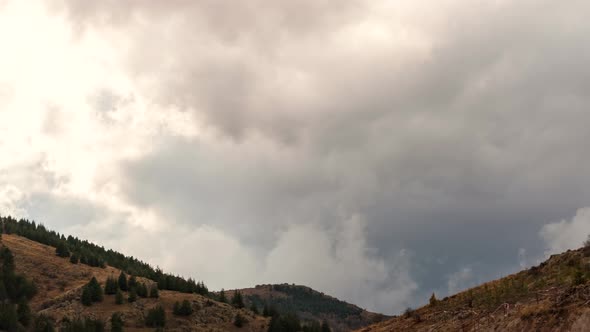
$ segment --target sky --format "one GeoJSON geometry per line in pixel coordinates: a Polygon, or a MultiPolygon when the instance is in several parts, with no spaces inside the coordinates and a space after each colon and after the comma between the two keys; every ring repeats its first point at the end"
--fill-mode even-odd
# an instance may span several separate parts
{"type": "Polygon", "coordinates": [[[267,283],[300,283],[371,310],[391,314],[426,303],[432,291],[441,297],[539,263],[547,255],[580,246],[590,232],[590,129],[590,30],[588,1],[508,0],[375,1],[339,0],[167,1],[1,0],[0,13],[0,214],[33,219],[62,233],[75,235],[139,258],[174,273],[204,281],[212,289],[231,289],[267,283]]]}

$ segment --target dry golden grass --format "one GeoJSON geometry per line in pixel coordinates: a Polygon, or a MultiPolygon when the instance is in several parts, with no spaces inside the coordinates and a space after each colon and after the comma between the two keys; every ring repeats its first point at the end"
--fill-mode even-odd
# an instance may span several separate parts
{"type": "MultiPolygon", "coordinates": [[[[89,307],[82,306],[80,302],[81,289],[94,275],[102,286],[109,276],[117,276],[121,273],[118,269],[108,266],[104,268],[91,267],[83,264],[71,264],[67,258],[61,258],[55,255],[55,248],[14,235],[2,234],[2,243],[12,251],[15,257],[16,270],[35,282],[39,292],[31,301],[32,310],[53,317],[58,323],[64,317],[86,317],[99,318],[107,323],[113,313],[118,312],[122,313],[127,331],[153,331],[153,328],[146,328],[143,323],[145,312],[158,304],[163,306],[166,312],[166,331],[238,331],[257,332],[266,331],[269,319],[253,315],[249,310],[243,309],[239,310],[227,304],[217,302],[197,294],[188,294],[170,291],[160,291],[160,299],[139,299],[133,303],[115,304],[114,295],[105,295],[103,302],[96,303],[89,307]],[[172,314],[173,303],[187,299],[193,304],[195,311],[190,317],[177,317],[172,314]],[[238,328],[233,325],[233,320],[237,313],[241,313],[249,321],[244,327],[238,328]]],[[[149,287],[154,281],[138,277],[138,281],[145,282],[149,287]]]]}

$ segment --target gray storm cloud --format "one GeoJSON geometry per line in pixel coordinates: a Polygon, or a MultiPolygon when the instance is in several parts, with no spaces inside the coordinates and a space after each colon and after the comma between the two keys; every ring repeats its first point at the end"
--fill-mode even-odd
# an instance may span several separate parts
{"type": "MultiPolygon", "coordinates": [[[[434,3],[374,1],[100,1],[55,1],[38,10],[41,24],[58,20],[63,27],[43,43],[31,32],[32,44],[74,47],[77,52],[63,52],[53,57],[31,57],[33,63],[55,63],[64,53],[74,58],[63,66],[78,66],[60,80],[74,83],[57,92],[48,81],[35,94],[44,106],[39,111],[48,121],[37,126],[13,112],[0,119],[26,123],[19,131],[1,127],[6,146],[20,146],[32,154],[16,163],[0,162],[0,182],[8,189],[1,191],[0,207],[27,215],[136,255],[151,256],[155,264],[202,277],[212,286],[230,288],[261,282],[301,282],[369,308],[390,313],[424,302],[433,290],[441,295],[521,268],[523,252],[531,263],[569,240],[557,230],[578,227],[580,216],[569,224],[547,225],[570,216],[590,201],[589,158],[584,148],[589,139],[590,27],[585,16],[590,7],[586,1],[441,1],[434,3]],[[172,253],[184,250],[207,251],[202,242],[218,249],[227,265],[197,255],[192,266],[181,265],[172,253]],[[143,248],[141,237],[155,237],[156,232],[169,232],[152,242],[172,254],[162,256],[153,248],[143,248]],[[224,280],[229,265],[238,262],[242,272],[224,280]],[[130,234],[110,234],[111,225],[125,224],[130,234]],[[309,239],[314,246],[300,245],[309,239]],[[73,152],[63,152],[64,143],[73,152]]],[[[29,86],[17,72],[1,86],[29,86]]],[[[16,110],[29,96],[18,96],[7,108],[16,110]]],[[[7,4],[6,15],[19,11],[7,4]]]]}

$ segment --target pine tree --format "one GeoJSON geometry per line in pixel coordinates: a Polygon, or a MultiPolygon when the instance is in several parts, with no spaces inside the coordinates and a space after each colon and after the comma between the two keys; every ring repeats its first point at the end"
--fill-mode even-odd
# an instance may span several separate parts
{"type": "Polygon", "coordinates": [[[31,310],[26,300],[22,298],[18,305],[17,310],[17,317],[19,322],[24,326],[28,326],[32,318],[32,315],[31,310]]]}
{"type": "Polygon", "coordinates": [[[56,255],[60,257],[68,257],[70,256],[70,252],[65,242],[59,242],[57,246],[56,247],[56,255]]]}
{"type": "Polygon", "coordinates": [[[127,277],[125,273],[123,272],[121,272],[119,276],[118,281],[119,289],[121,289],[123,291],[127,291],[129,290],[128,286],[127,277]]]}
{"type": "Polygon", "coordinates": [[[78,264],[79,262],[79,256],[75,253],[70,256],[70,262],[73,264],[78,264]]]}
{"type": "Polygon", "coordinates": [[[237,327],[242,328],[244,324],[246,321],[246,319],[239,313],[235,316],[233,324],[237,327]]]}
{"type": "Polygon", "coordinates": [[[224,289],[222,288],[219,294],[219,302],[226,303],[227,303],[227,300],[224,289]]]}
{"type": "Polygon", "coordinates": [[[92,294],[90,289],[88,288],[90,287],[85,286],[83,289],[81,297],[81,303],[86,306],[88,306],[92,305],[92,294]]]}
{"type": "Polygon", "coordinates": [[[123,330],[124,323],[122,317],[122,316],[120,313],[116,312],[117,313],[113,313],[111,317],[111,332],[122,332],[123,330]]]}
{"type": "Polygon", "coordinates": [[[244,304],[242,296],[239,290],[236,290],[233,295],[231,303],[234,307],[239,308],[244,308],[244,304]]]}
{"type": "Polygon", "coordinates": [[[331,332],[331,330],[327,321],[325,319],[322,323],[321,328],[321,332],[331,332]]]}
{"type": "Polygon", "coordinates": [[[158,298],[159,296],[159,292],[157,284],[153,284],[151,287],[149,297],[152,298],[158,298]]]}
{"type": "Polygon", "coordinates": [[[253,313],[257,315],[259,314],[258,308],[253,302],[250,307],[250,309],[253,313]]]}
{"type": "Polygon", "coordinates": [[[116,294],[116,293],[118,289],[118,284],[117,280],[113,277],[108,277],[105,283],[105,286],[104,293],[110,295],[116,294]]]}
{"type": "Polygon", "coordinates": [[[132,288],[129,292],[128,301],[130,303],[132,303],[136,301],[137,299],[137,293],[135,289],[136,288],[132,288]]]}
{"type": "Polygon", "coordinates": [[[118,289],[116,292],[115,299],[115,303],[119,305],[122,304],[123,304],[124,300],[123,294],[121,290],[118,289]]]}
{"type": "Polygon", "coordinates": [[[130,276],[130,277],[128,281],[128,289],[130,290],[137,287],[138,285],[136,278],[134,275],[130,276]]]}
{"type": "Polygon", "coordinates": [[[433,292],[429,300],[430,307],[431,306],[436,306],[438,302],[437,298],[436,297],[434,292],[433,292]]]}
{"type": "Polygon", "coordinates": [[[102,289],[100,285],[95,277],[93,277],[87,285],[87,289],[89,287],[91,296],[92,302],[101,302],[103,299],[103,294],[102,289]]]}
{"type": "Polygon", "coordinates": [[[150,327],[164,327],[166,322],[165,316],[165,312],[162,306],[161,305],[157,305],[157,306],[149,310],[146,316],[145,321],[146,325],[150,327]]]}
{"type": "Polygon", "coordinates": [[[144,298],[148,297],[148,291],[146,286],[145,283],[142,282],[137,285],[137,295],[140,297],[144,298]]]}

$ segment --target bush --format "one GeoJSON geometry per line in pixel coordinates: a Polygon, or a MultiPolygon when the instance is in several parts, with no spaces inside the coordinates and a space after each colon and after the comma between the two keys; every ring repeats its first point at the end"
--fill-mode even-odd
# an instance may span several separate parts
{"type": "Polygon", "coordinates": [[[129,291],[128,302],[131,303],[135,302],[137,299],[137,294],[134,288],[129,291]]]}
{"type": "Polygon", "coordinates": [[[244,327],[242,326],[246,323],[246,319],[239,313],[235,316],[233,324],[237,327],[244,327]]]}
{"type": "Polygon", "coordinates": [[[149,295],[150,298],[159,298],[159,291],[157,285],[158,284],[153,284],[151,287],[149,295]]]}
{"type": "Polygon", "coordinates": [[[116,279],[112,277],[108,277],[105,284],[104,293],[110,295],[116,294],[118,289],[118,284],[116,279]]]}
{"type": "Polygon", "coordinates": [[[54,321],[49,317],[42,314],[38,316],[35,320],[34,331],[37,332],[54,332],[55,330],[54,325],[54,321]]]}
{"type": "Polygon", "coordinates": [[[70,256],[70,262],[73,264],[78,264],[79,262],[79,256],[75,253],[70,256]]]}
{"type": "Polygon", "coordinates": [[[150,327],[164,327],[165,325],[165,312],[162,306],[161,305],[157,305],[157,306],[149,310],[146,316],[145,321],[146,325],[150,327]]]}
{"type": "Polygon", "coordinates": [[[120,313],[116,312],[117,313],[113,313],[111,317],[111,331],[114,332],[122,332],[123,330],[124,323],[123,322],[122,316],[120,313]]]}
{"type": "Polygon", "coordinates": [[[123,304],[124,300],[123,293],[122,294],[121,290],[117,290],[115,297],[115,303],[119,305],[123,304]]]}
{"type": "Polygon", "coordinates": [[[173,311],[174,315],[185,316],[190,316],[193,312],[192,306],[190,302],[187,300],[183,300],[181,305],[177,300],[174,305],[173,311]]]}

